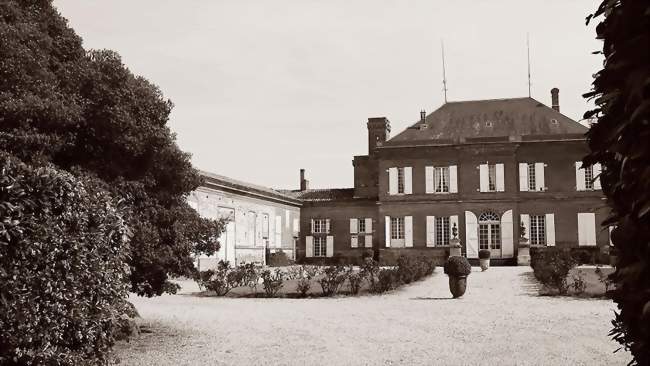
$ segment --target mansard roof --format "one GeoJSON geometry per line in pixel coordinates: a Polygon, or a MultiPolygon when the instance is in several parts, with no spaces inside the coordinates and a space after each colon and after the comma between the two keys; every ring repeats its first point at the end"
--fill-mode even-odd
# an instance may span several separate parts
{"type": "Polygon", "coordinates": [[[426,117],[424,121],[419,121],[387,141],[384,146],[397,146],[419,141],[450,143],[468,142],[474,139],[483,139],[517,137],[529,140],[535,136],[546,139],[552,138],[556,139],[583,138],[588,128],[551,108],[532,98],[518,98],[451,102],[444,104],[426,117]]]}

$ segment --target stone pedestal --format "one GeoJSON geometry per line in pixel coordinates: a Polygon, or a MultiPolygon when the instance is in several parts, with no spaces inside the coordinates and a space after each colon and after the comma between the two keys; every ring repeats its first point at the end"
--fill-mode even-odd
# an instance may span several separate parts
{"type": "Polygon", "coordinates": [[[461,256],[462,251],[462,247],[459,239],[451,239],[450,242],[450,257],[455,256],[461,256]]]}
{"type": "Polygon", "coordinates": [[[522,238],[519,239],[519,240],[517,260],[517,265],[520,266],[529,266],[530,264],[530,247],[528,239],[522,238]]]}

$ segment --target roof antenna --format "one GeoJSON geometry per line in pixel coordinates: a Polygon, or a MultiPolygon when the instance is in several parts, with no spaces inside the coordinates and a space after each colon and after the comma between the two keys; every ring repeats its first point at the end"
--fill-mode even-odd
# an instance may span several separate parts
{"type": "Polygon", "coordinates": [[[447,102],[447,83],[446,76],[445,63],[444,48],[444,44],[442,40],[441,39],[442,58],[442,62],[443,80],[443,84],[444,100],[446,104],[447,102]]]}
{"type": "Polygon", "coordinates": [[[528,95],[530,99],[531,97],[531,76],[530,57],[530,48],[529,35],[527,32],[527,55],[528,75],[528,95]]]}

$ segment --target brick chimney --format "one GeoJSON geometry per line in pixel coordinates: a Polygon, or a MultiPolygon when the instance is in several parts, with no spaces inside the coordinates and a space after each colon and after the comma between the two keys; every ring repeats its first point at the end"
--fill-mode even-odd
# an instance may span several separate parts
{"type": "Polygon", "coordinates": [[[553,88],[552,90],[551,88],[552,107],[552,108],[558,112],[560,112],[559,99],[559,89],[557,88],[553,88]]]}
{"type": "Polygon", "coordinates": [[[390,138],[390,124],[389,120],[385,117],[377,117],[373,118],[369,118],[367,123],[368,133],[368,143],[369,155],[373,154],[376,147],[380,146],[386,141],[390,138]]]}
{"type": "Polygon", "coordinates": [[[309,189],[309,181],[305,179],[305,169],[300,169],[300,191],[305,191],[309,189]]]}

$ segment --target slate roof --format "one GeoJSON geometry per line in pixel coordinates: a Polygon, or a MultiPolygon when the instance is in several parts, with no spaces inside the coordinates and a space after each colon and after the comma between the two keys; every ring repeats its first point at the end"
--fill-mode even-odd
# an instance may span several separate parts
{"type": "Polygon", "coordinates": [[[309,189],[304,191],[296,190],[280,190],[280,192],[290,195],[299,200],[304,201],[323,201],[346,200],[350,200],[354,199],[354,188],[335,188],[331,189],[309,189]]]}
{"type": "Polygon", "coordinates": [[[564,138],[579,138],[589,129],[579,123],[532,98],[518,98],[451,102],[446,103],[426,117],[424,122],[418,121],[386,142],[383,146],[400,145],[416,141],[443,141],[449,143],[456,143],[465,139],[486,139],[513,136],[520,136],[524,137],[537,136],[564,138]]]}

